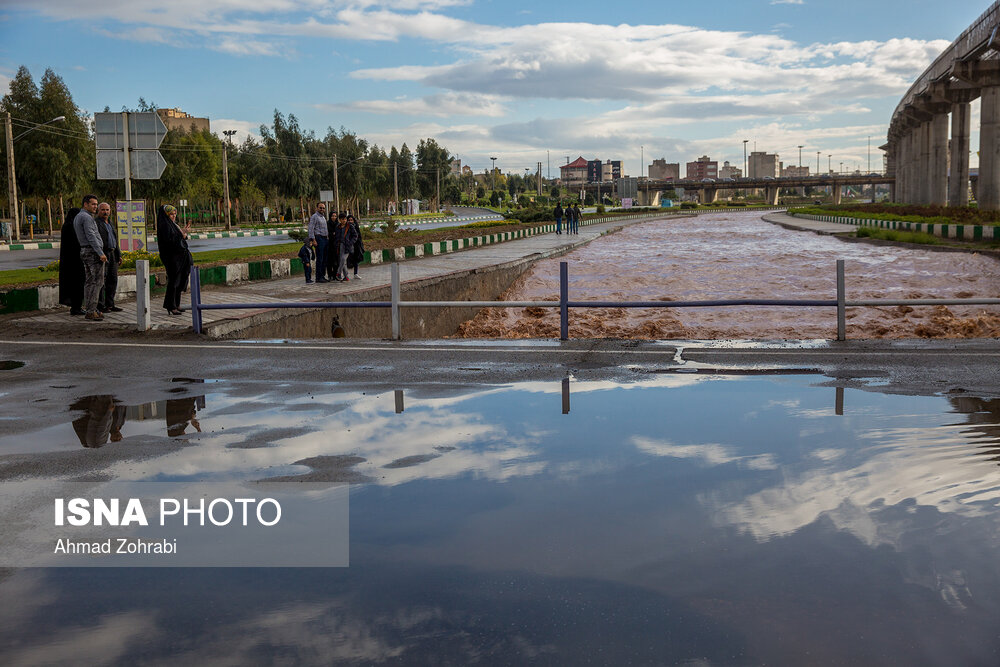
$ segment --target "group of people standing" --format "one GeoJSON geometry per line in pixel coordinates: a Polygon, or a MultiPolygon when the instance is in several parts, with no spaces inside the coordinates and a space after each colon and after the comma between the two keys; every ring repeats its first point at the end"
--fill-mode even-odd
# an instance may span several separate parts
{"type": "Polygon", "coordinates": [[[358,268],[363,259],[364,247],[359,223],[352,213],[341,211],[327,218],[325,204],[320,203],[310,218],[308,228],[308,237],[297,255],[302,261],[305,272],[306,283],[325,283],[333,281],[346,282],[350,281],[349,270],[353,268],[353,277],[359,280],[358,268]],[[315,282],[312,278],[312,260],[315,259],[316,275],[315,282]]]}
{"type": "MultiPolygon", "coordinates": [[[[111,207],[109,203],[99,202],[95,195],[89,194],[82,199],[82,208],[71,208],[67,214],[61,231],[59,278],[59,303],[70,306],[70,315],[84,315],[87,321],[102,321],[104,313],[123,311],[115,303],[118,280],[118,269],[123,261],[115,226],[110,217],[111,207]]],[[[190,222],[183,228],[176,223],[177,209],[170,205],[163,205],[157,212],[157,237],[158,251],[167,275],[167,283],[163,306],[171,315],[180,315],[180,294],[186,290],[193,259],[187,244],[190,222]]]]}
{"type": "Polygon", "coordinates": [[[115,228],[110,219],[111,208],[108,203],[98,202],[96,195],[86,195],[82,201],[82,208],[71,208],[67,214],[62,227],[60,243],[59,302],[70,307],[70,315],[84,315],[87,321],[103,321],[103,313],[122,311],[114,302],[118,280],[118,268],[122,261],[115,228]]]}
{"type": "Polygon", "coordinates": [[[554,215],[556,222],[556,234],[562,234],[562,221],[564,216],[567,221],[567,233],[572,234],[579,234],[578,229],[582,214],[578,203],[574,203],[572,207],[568,204],[564,210],[560,202],[557,202],[557,206],[554,210],[554,215]]]}

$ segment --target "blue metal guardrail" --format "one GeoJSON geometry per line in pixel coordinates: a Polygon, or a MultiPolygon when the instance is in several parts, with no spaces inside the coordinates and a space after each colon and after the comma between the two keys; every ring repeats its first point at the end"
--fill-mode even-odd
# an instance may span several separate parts
{"type": "Polygon", "coordinates": [[[195,333],[203,333],[202,311],[230,309],[283,309],[346,308],[387,308],[391,309],[392,339],[399,340],[401,327],[400,310],[407,307],[524,308],[529,307],[558,308],[560,313],[560,340],[568,340],[569,312],[570,308],[673,308],[755,306],[800,307],[835,307],[837,311],[837,341],[846,340],[846,307],[918,305],[1000,305],[1000,298],[934,299],[885,299],[847,300],[845,290],[845,260],[836,260],[836,297],[832,299],[736,299],[685,301],[570,301],[568,293],[568,262],[560,262],[560,296],[558,301],[402,301],[400,295],[399,264],[391,264],[391,301],[352,302],[264,302],[207,304],[202,302],[198,267],[192,267],[191,276],[192,327],[195,333]]]}

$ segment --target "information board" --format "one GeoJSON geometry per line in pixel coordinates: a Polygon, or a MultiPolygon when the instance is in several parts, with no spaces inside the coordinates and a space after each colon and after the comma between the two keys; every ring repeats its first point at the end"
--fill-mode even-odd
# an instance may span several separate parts
{"type": "Polygon", "coordinates": [[[117,206],[117,222],[119,242],[120,247],[123,252],[147,250],[146,216],[145,207],[145,201],[118,201],[117,206]]]}

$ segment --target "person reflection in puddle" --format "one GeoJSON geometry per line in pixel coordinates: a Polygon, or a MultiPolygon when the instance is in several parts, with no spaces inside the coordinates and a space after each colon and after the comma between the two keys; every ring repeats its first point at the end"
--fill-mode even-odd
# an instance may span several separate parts
{"type": "Polygon", "coordinates": [[[83,448],[99,448],[106,444],[109,439],[116,442],[122,440],[121,427],[124,423],[125,408],[115,405],[113,395],[95,395],[79,399],[70,406],[72,410],[85,410],[84,414],[73,421],[72,424],[83,448]]]}
{"type": "Polygon", "coordinates": [[[184,435],[189,422],[200,434],[201,430],[200,424],[196,417],[197,411],[197,402],[200,397],[186,397],[175,399],[167,399],[166,404],[166,419],[168,436],[173,437],[184,435]]]}

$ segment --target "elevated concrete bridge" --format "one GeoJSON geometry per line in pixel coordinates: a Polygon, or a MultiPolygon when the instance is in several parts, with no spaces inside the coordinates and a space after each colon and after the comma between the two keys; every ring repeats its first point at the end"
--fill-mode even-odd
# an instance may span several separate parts
{"type": "MultiPolygon", "coordinates": [[[[726,181],[718,179],[710,180],[682,179],[678,180],[648,179],[638,179],[638,197],[640,205],[655,205],[656,193],[679,188],[698,191],[701,203],[710,203],[717,200],[720,192],[736,190],[764,190],[766,202],[772,205],[777,205],[779,192],[783,188],[818,187],[831,187],[835,203],[840,203],[842,187],[853,185],[892,185],[896,181],[892,177],[875,173],[868,174],[831,174],[803,177],[761,178],[743,178],[726,181]]],[[[586,191],[597,195],[614,192],[619,198],[622,193],[615,192],[613,183],[590,183],[583,187],[586,191]]]]}
{"type": "Polygon", "coordinates": [[[1000,210],[1000,33],[1000,2],[995,2],[949,46],[913,84],[898,104],[891,119],[887,143],[881,148],[887,152],[887,176],[894,177],[893,201],[933,205],[966,206],[968,202],[971,100],[981,98],[980,157],[977,199],[981,210],[1000,210]],[[949,149],[949,115],[951,120],[949,149]]]}

